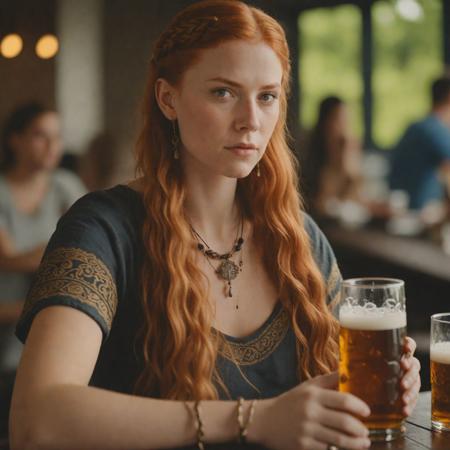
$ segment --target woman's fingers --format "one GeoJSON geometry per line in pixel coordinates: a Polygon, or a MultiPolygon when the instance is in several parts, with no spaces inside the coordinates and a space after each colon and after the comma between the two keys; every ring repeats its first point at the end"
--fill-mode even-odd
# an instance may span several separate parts
{"type": "Polygon", "coordinates": [[[369,448],[371,443],[369,437],[354,437],[350,436],[328,427],[319,424],[316,433],[316,438],[321,442],[350,450],[360,450],[364,448],[369,448]]]}
{"type": "Polygon", "coordinates": [[[406,390],[410,388],[416,382],[419,377],[420,380],[420,363],[416,357],[412,357],[409,362],[409,366],[406,371],[401,381],[401,385],[402,389],[406,390]]]}
{"type": "Polygon", "coordinates": [[[337,371],[335,371],[328,374],[322,375],[317,376],[307,381],[306,383],[323,388],[328,389],[333,389],[337,388],[339,379],[339,376],[337,371]]]}
{"type": "Polygon", "coordinates": [[[418,400],[418,396],[420,389],[421,384],[420,379],[418,379],[411,389],[406,392],[402,398],[404,403],[404,406],[402,411],[405,416],[409,416],[411,414],[415,407],[418,400]]]}
{"type": "Polygon", "coordinates": [[[408,353],[411,357],[413,355],[416,349],[417,345],[415,341],[410,337],[406,336],[405,338],[404,347],[404,351],[408,356],[408,353]]]}
{"type": "Polygon", "coordinates": [[[328,409],[324,409],[321,415],[320,424],[324,426],[329,427],[337,431],[342,432],[348,435],[356,437],[364,438],[368,436],[368,430],[361,421],[356,418],[350,414],[343,413],[342,411],[335,411],[328,409]]]}
{"type": "Polygon", "coordinates": [[[319,400],[322,405],[328,408],[341,411],[344,411],[354,415],[359,416],[366,417],[370,415],[370,409],[366,403],[354,395],[353,394],[334,391],[328,390],[324,390],[319,393],[320,397],[319,400]]]}

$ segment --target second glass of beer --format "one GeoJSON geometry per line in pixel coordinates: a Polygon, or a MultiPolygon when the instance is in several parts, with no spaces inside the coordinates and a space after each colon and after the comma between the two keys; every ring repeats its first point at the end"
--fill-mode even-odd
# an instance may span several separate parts
{"type": "Polygon", "coordinates": [[[404,434],[400,380],[403,374],[400,365],[406,333],[406,316],[404,282],[396,279],[378,278],[357,278],[343,281],[341,301],[339,307],[340,335],[339,391],[352,393],[367,403],[371,410],[371,415],[367,418],[361,418],[369,430],[369,436],[372,441],[390,441],[404,434]]]}
{"type": "Polygon", "coordinates": [[[432,428],[438,431],[450,431],[450,313],[442,313],[431,316],[431,343],[430,348],[431,370],[432,406],[432,428]]]}

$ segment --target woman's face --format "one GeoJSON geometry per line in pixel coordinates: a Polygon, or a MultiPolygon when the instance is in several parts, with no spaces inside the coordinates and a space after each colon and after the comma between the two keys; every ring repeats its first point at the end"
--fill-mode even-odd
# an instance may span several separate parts
{"type": "Polygon", "coordinates": [[[173,105],[179,127],[182,144],[181,157],[185,168],[195,167],[209,174],[216,174],[238,179],[248,175],[263,155],[279,117],[280,109],[279,99],[281,90],[282,68],[279,59],[273,50],[263,42],[251,43],[239,40],[224,43],[216,47],[202,51],[200,59],[184,73],[180,86],[174,92],[173,105]]]}
{"type": "Polygon", "coordinates": [[[346,134],[349,130],[350,125],[348,108],[347,108],[346,104],[342,103],[335,107],[329,116],[327,123],[327,127],[329,132],[334,133],[338,135],[346,134]]]}
{"type": "Polygon", "coordinates": [[[53,112],[47,112],[36,117],[26,129],[22,132],[12,136],[11,143],[15,153],[16,165],[29,168],[33,170],[50,170],[56,167],[60,161],[62,150],[62,143],[60,131],[60,122],[57,114],[53,112]]]}

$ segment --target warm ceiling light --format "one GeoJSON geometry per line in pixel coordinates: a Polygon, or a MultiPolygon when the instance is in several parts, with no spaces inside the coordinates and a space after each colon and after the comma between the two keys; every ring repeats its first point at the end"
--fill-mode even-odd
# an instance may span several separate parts
{"type": "Polygon", "coordinates": [[[1,42],[0,47],[0,53],[6,58],[13,58],[20,54],[22,50],[23,46],[23,42],[21,37],[17,34],[10,34],[5,36],[1,42]]]}
{"type": "Polygon", "coordinates": [[[53,57],[58,52],[59,46],[59,42],[55,35],[48,34],[41,37],[38,41],[36,45],[36,53],[40,58],[44,59],[48,59],[53,57]]]}

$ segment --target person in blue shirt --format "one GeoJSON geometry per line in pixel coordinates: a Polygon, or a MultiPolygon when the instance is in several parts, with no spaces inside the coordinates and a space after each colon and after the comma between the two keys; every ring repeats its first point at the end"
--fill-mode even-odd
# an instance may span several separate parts
{"type": "Polygon", "coordinates": [[[421,209],[433,201],[441,201],[444,197],[444,187],[439,177],[439,171],[450,165],[450,77],[443,77],[434,81],[432,85],[432,108],[430,114],[421,120],[409,126],[393,151],[391,166],[390,181],[390,188],[404,190],[408,193],[410,200],[409,208],[414,209],[421,209]]]}

